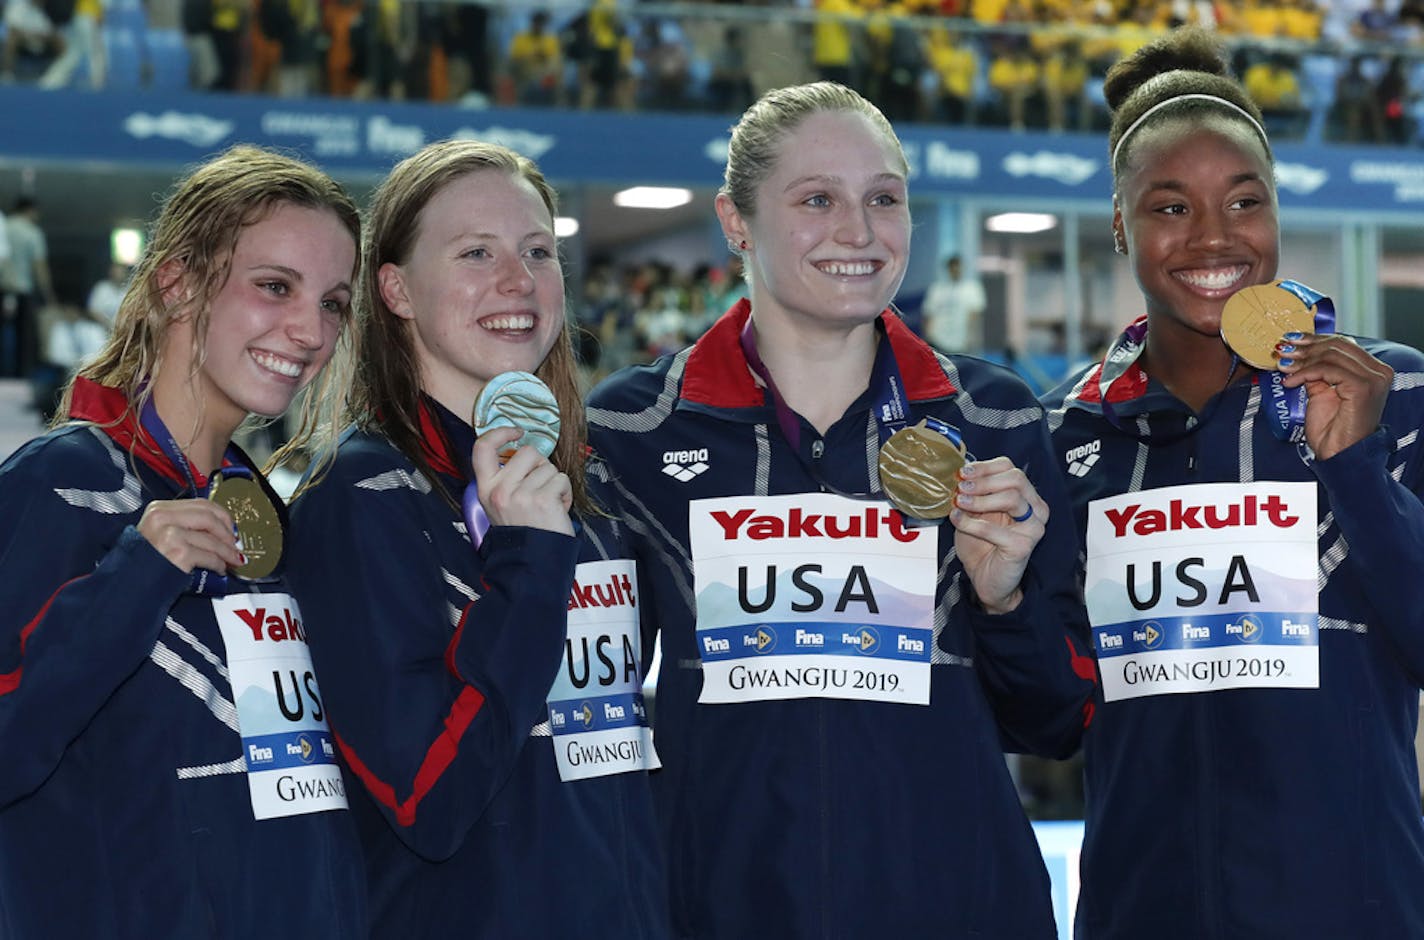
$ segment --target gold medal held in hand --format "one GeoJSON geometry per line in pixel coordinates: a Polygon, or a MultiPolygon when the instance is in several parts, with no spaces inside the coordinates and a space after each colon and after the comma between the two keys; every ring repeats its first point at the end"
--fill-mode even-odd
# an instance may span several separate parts
{"type": "Polygon", "coordinates": [[[1314,311],[1292,292],[1281,288],[1279,281],[1246,287],[1228,298],[1222,312],[1220,330],[1222,338],[1241,360],[1258,369],[1276,370],[1276,359],[1271,355],[1286,333],[1314,334],[1314,311]]]}
{"type": "Polygon", "coordinates": [[[257,580],[271,576],[278,566],[283,548],[283,535],[281,517],[266,492],[257,481],[249,477],[216,475],[208,498],[225,509],[234,520],[240,550],[247,558],[246,563],[231,570],[231,574],[246,580],[257,580]]]}
{"type": "Polygon", "coordinates": [[[952,509],[960,471],[967,459],[963,444],[928,426],[924,419],[916,425],[900,429],[888,439],[880,450],[878,463],[881,486],[887,497],[903,514],[918,519],[938,519],[946,517],[952,509]]]}

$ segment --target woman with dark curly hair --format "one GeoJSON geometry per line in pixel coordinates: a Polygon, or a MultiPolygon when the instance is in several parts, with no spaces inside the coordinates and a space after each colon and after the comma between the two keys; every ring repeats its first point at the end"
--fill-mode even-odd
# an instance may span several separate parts
{"type": "Polygon", "coordinates": [[[1085,938],[1317,937],[1424,937],[1424,835],[1413,746],[1423,665],[1424,457],[1417,434],[1424,417],[1424,355],[1405,346],[1336,333],[1331,299],[1278,273],[1280,230],[1271,148],[1258,111],[1228,70],[1215,38],[1185,29],[1153,42],[1111,69],[1104,90],[1114,115],[1109,144],[1114,181],[1113,234],[1142,291],[1143,311],[1103,357],[1045,398],[1057,453],[1069,466],[1069,483],[1086,554],[1086,596],[1099,662],[1102,701],[1084,743],[1088,802],[1077,932],[1085,938]]]}

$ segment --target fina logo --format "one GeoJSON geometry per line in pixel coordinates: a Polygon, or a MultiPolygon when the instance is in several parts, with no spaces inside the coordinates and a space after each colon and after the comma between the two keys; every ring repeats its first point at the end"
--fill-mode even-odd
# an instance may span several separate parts
{"type": "Polygon", "coordinates": [[[1225,635],[1234,636],[1246,643],[1258,643],[1264,635],[1264,627],[1261,621],[1253,615],[1246,614],[1236,623],[1225,626],[1225,635]]]}
{"type": "Polygon", "coordinates": [[[573,717],[581,722],[586,729],[591,728],[594,720],[594,712],[589,702],[585,701],[573,712],[573,717]]]}
{"type": "Polygon", "coordinates": [[[1020,152],[1013,152],[1004,159],[1003,166],[1008,173],[1016,177],[1032,176],[1053,180],[1066,185],[1079,185],[1097,172],[1099,165],[1098,161],[1079,157],[1073,154],[1039,151],[1031,155],[1020,152]]]}
{"type": "Polygon", "coordinates": [[[880,643],[880,639],[877,631],[868,626],[862,626],[859,632],[860,642],[856,650],[862,654],[872,655],[878,650],[880,643]]]}
{"type": "Polygon", "coordinates": [[[770,626],[762,625],[755,630],[755,652],[759,654],[767,654],[775,649],[777,638],[776,632],[770,626]]]}
{"type": "Polygon", "coordinates": [[[298,743],[301,752],[300,759],[305,763],[310,763],[314,757],[315,749],[309,738],[304,734],[298,737],[298,743]]]}
{"type": "Polygon", "coordinates": [[[207,147],[229,136],[234,128],[233,122],[219,120],[200,114],[185,114],[174,111],[167,111],[156,117],[144,112],[134,112],[123,123],[124,130],[132,136],[141,139],[159,137],[185,142],[197,147],[207,147]]]}
{"type": "Polygon", "coordinates": [[[709,469],[709,452],[707,448],[663,452],[662,458],[664,465],[662,469],[663,473],[683,483],[687,483],[709,469]]]}
{"type": "Polygon", "coordinates": [[[1142,627],[1140,631],[1134,631],[1134,639],[1140,641],[1146,649],[1156,649],[1162,645],[1164,633],[1160,625],[1153,621],[1147,621],[1142,627]]]}

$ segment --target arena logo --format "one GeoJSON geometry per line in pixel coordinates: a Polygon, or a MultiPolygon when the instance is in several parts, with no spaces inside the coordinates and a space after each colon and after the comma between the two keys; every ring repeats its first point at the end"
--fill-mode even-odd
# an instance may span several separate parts
{"type": "Polygon", "coordinates": [[[1100,458],[1100,453],[1102,445],[1100,439],[1096,439],[1091,442],[1071,449],[1065,453],[1065,461],[1068,465],[1067,471],[1072,475],[1080,478],[1087,475],[1100,458]]]}
{"type": "Polygon", "coordinates": [[[664,452],[662,458],[664,465],[661,472],[685,484],[709,469],[709,452],[707,448],[696,449],[664,452]]]}

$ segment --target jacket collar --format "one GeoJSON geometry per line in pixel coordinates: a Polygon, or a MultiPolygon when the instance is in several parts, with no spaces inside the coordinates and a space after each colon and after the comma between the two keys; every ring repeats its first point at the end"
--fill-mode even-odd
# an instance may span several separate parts
{"type": "MultiPolygon", "coordinates": [[[[143,428],[138,415],[122,390],[100,384],[88,378],[75,377],[70,406],[70,419],[78,421],[91,422],[121,449],[131,454],[161,476],[186,491],[190,482],[165,454],[147,430],[143,428]]],[[[248,455],[230,441],[222,463],[230,465],[233,457],[255,472],[256,468],[248,455]]],[[[207,477],[197,467],[191,467],[195,484],[200,491],[208,485],[207,477]]]]}
{"type": "MultiPolygon", "coordinates": [[[[422,394],[419,407],[421,442],[425,457],[432,469],[443,475],[467,482],[468,473],[460,471],[462,463],[454,459],[454,454],[461,452],[468,455],[475,438],[473,429],[443,406],[428,396],[422,394]]],[[[467,456],[463,463],[468,463],[467,456]]]]}
{"type": "Polygon", "coordinates": [[[1130,362],[1120,375],[1113,379],[1107,390],[1108,400],[1114,404],[1141,399],[1147,392],[1149,380],[1137,361],[1145,342],[1146,328],[1146,315],[1136,320],[1120,334],[1104,355],[1104,359],[1092,367],[1074,393],[1074,401],[1081,403],[1102,404],[1101,380],[1104,370],[1115,360],[1130,358],[1130,362]]]}
{"type": "MultiPolygon", "coordinates": [[[[763,388],[757,383],[740,345],[740,333],[751,313],[751,303],[744,297],[716,322],[692,348],[685,369],[680,394],[683,401],[719,408],[761,407],[767,404],[763,388]]],[[[940,399],[955,394],[957,390],[945,374],[934,351],[905,325],[898,315],[886,310],[878,318],[903,378],[907,398],[912,401],[940,399]]]]}
{"type": "MultiPolygon", "coordinates": [[[[70,417],[74,420],[90,422],[112,439],[119,448],[130,453],[163,477],[186,489],[189,481],[172,463],[147,431],[140,424],[139,417],[122,390],[104,385],[83,377],[76,377],[71,396],[70,417]]],[[[199,487],[206,485],[206,478],[194,467],[195,481],[199,487]]]]}

